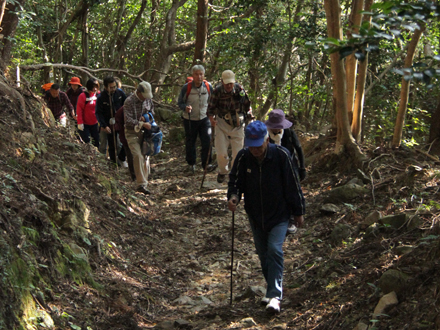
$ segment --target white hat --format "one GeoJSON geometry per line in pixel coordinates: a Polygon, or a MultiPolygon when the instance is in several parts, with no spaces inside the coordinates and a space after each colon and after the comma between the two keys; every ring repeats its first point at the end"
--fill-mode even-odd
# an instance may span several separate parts
{"type": "Polygon", "coordinates": [[[222,80],[224,84],[235,83],[235,75],[233,71],[229,70],[225,70],[222,74],[222,80]]]}
{"type": "Polygon", "coordinates": [[[144,81],[140,83],[137,90],[141,93],[144,98],[148,99],[152,99],[153,97],[151,90],[151,86],[148,82],[144,81]]]}

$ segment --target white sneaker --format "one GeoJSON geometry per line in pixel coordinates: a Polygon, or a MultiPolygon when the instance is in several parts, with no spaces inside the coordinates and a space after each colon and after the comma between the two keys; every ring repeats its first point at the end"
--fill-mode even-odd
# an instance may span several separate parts
{"type": "Polygon", "coordinates": [[[271,298],[269,302],[266,307],[266,311],[275,313],[279,313],[280,311],[280,300],[276,298],[271,298]]]}
{"type": "Polygon", "coordinates": [[[261,305],[266,306],[268,306],[266,305],[270,302],[270,298],[264,297],[261,299],[261,305]]]}
{"type": "Polygon", "coordinates": [[[128,162],[127,161],[123,161],[122,163],[122,167],[127,168],[128,168],[128,162]]]}
{"type": "Polygon", "coordinates": [[[289,223],[288,229],[287,230],[287,234],[292,234],[292,235],[296,233],[298,229],[293,223],[289,223]]]}

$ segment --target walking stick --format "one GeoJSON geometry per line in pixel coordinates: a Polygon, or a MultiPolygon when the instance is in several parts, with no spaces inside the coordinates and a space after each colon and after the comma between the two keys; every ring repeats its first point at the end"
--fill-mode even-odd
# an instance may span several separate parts
{"type": "MultiPolygon", "coordinates": [[[[117,157],[118,157],[117,153],[116,136],[115,126],[116,125],[112,124],[112,131],[114,143],[115,155],[115,159],[116,167],[118,170],[118,166],[117,157]]],[[[114,118],[113,109],[112,99],[112,95],[113,94],[109,93],[110,104],[111,118],[115,119],[114,118]]]]}
{"type": "Polygon", "coordinates": [[[235,216],[235,212],[232,212],[232,238],[231,257],[231,262],[230,287],[230,305],[232,305],[233,295],[233,260],[234,242],[234,228],[235,216]]]}

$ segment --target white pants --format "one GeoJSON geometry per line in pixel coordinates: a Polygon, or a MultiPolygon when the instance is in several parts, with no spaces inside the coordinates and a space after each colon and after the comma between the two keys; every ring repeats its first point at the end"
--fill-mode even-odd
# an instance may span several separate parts
{"type": "Polygon", "coordinates": [[[221,118],[217,117],[217,123],[215,131],[215,146],[217,157],[217,161],[220,174],[228,174],[234,162],[236,156],[238,152],[243,148],[244,140],[244,126],[240,127],[234,128],[221,118]],[[232,153],[231,164],[232,165],[228,166],[229,160],[228,153],[228,149],[230,143],[231,145],[232,153]]]}
{"type": "Polygon", "coordinates": [[[138,186],[142,186],[146,188],[148,184],[149,166],[149,157],[146,157],[142,154],[140,141],[141,135],[133,130],[129,130],[125,129],[125,134],[128,145],[133,156],[133,165],[136,177],[136,182],[138,186]]]}

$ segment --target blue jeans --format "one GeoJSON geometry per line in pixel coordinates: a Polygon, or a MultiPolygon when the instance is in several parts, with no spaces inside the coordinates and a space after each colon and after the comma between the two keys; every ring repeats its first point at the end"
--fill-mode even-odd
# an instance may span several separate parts
{"type": "Polygon", "coordinates": [[[261,226],[255,225],[250,218],[250,222],[254,238],[254,242],[260,261],[262,269],[267,285],[266,298],[275,298],[282,299],[283,262],[284,262],[282,246],[286,236],[288,225],[288,221],[283,222],[275,226],[268,232],[263,230],[261,226]]]}
{"type": "Polygon", "coordinates": [[[211,160],[211,155],[208,156],[211,137],[211,125],[208,117],[198,121],[192,121],[184,119],[184,124],[186,139],[186,160],[189,165],[196,165],[196,141],[198,135],[201,142],[201,159],[202,167],[203,169],[206,165],[207,160],[209,156],[209,163],[211,160]]]}

